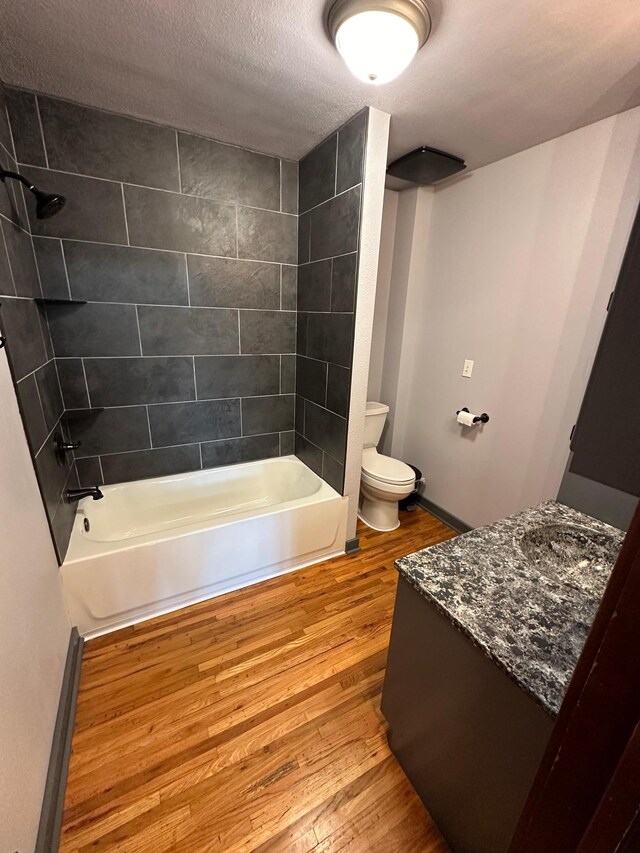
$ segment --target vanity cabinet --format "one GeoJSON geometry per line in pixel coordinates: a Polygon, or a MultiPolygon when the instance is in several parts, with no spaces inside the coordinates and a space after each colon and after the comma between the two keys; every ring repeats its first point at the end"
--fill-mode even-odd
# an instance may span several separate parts
{"type": "Polygon", "coordinates": [[[455,853],[506,853],[518,819],[549,738],[555,720],[401,576],[398,587],[381,709],[390,726],[389,747],[455,853]]]}

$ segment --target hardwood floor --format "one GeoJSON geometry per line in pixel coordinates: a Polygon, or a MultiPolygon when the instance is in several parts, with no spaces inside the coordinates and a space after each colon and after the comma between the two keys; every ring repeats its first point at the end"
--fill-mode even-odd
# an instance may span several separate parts
{"type": "Polygon", "coordinates": [[[385,723],[379,707],[397,577],[393,559],[456,534],[425,512],[402,513],[402,527],[384,535],[360,526],[362,553],[345,556],[174,612],[92,641],[85,646],[60,851],[145,853],[219,851],[293,851],[370,851],[446,853],[446,845],[387,747],[385,723]]]}

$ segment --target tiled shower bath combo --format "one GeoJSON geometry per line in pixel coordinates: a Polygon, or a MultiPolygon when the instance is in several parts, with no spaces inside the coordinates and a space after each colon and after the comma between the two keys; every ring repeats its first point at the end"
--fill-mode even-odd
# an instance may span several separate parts
{"type": "Polygon", "coordinates": [[[63,194],[68,201],[61,215],[40,221],[19,186],[5,188],[18,199],[11,211],[3,194],[2,224],[13,277],[3,276],[2,318],[23,416],[60,559],[64,559],[76,509],[63,499],[68,487],[101,485],[176,474],[295,453],[341,494],[345,458],[366,111],[331,136],[301,162],[298,192],[298,164],[162,126],[10,88],[6,93],[11,132],[2,151],[7,168],[17,168],[44,191],[63,194]],[[53,439],[58,431],[79,448],[62,458],[55,451],[53,439]]]}

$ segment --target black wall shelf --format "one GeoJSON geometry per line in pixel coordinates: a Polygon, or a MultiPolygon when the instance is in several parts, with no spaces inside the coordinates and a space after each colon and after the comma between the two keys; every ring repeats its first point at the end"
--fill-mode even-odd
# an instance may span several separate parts
{"type": "Polygon", "coordinates": [[[94,416],[104,411],[104,407],[94,407],[90,408],[76,409],[66,410],[62,417],[67,422],[80,420],[94,416]]]}

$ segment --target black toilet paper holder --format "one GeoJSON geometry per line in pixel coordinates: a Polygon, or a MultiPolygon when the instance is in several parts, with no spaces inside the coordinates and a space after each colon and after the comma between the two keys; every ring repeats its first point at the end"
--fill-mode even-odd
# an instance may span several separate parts
{"type": "MultiPolygon", "coordinates": [[[[473,418],[473,424],[480,422],[484,423],[488,423],[490,419],[488,413],[482,413],[482,414],[473,418]]],[[[460,411],[469,413],[468,407],[464,407],[460,410],[456,411],[456,415],[459,415],[460,411]]]]}

